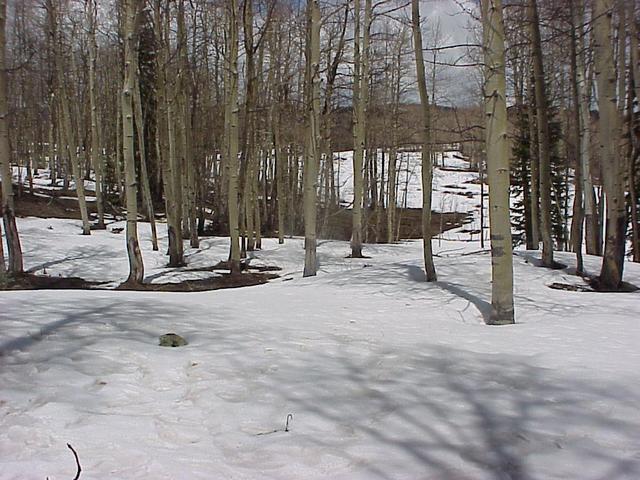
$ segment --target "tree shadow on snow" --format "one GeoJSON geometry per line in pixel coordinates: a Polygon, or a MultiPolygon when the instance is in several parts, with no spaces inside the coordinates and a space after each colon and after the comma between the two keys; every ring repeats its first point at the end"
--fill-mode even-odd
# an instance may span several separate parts
{"type": "MultiPolygon", "coordinates": [[[[463,286],[445,281],[439,280],[433,283],[433,284],[456,296],[464,299],[475,306],[482,316],[485,322],[488,322],[491,314],[491,305],[490,303],[471,293],[468,289],[463,286]]],[[[416,265],[404,264],[402,265],[406,268],[409,279],[416,282],[426,282],[426,276],[424,270],[416,265]]]]}
{"type": "Polygon", "coordinates": [[[622,384],[596,385],[573,378],[563,378],[551,370],[527,365],[522,358],[465,352],[449,348],[426,346],[422,352],[376,351],[361,355],[347,349],[337,354],[308,354],[298,362],[280,366],[276,383],[285,403],[295,417],[292,433],[316,444],[322,452],[347,459],[350,464],[366,470],[368,478],[391,479],[402,477],[447,479],[480,478],[519,480],[538,478],[572,478],[595,479],[640,478],[640,425],[634,412],[640,398],[622,384]],[[617,444],[609,442],[612,436],[617,437],[617,444]]]}
{"type": "MultiPolygon", "coordinates": [[[[211,381],[199,395],[211,400],[188,405],[212,432],[235,431],[234,436],[213,435],[210,441],[227,452],[225,460],[231,467],[236,459],[258,458],[251,466],[257,470],[274,454],[286,459],[276,476],[294,478],[309,469],[309,458],[330,468],[328,475],[389,480],[398,478],[526,480],[544,478],[580,478],[584,480],[640,478],[640,430],[637,392],[620,381],[598,381],[568,376],[560,370],[532,366],[530,356],[504,354],[496,342],[496,353],[478,353],[425,343],[394,344],[391,340],[376,340],[374,331],[318,333],[309,338],[305,330],[287,329],[258,320],[239,328],[225,311],[193,308],[187,318],[177,302],[175,309],[166,301],[151,309],[149,296],[131,297],[101,296],[81,305],[81,295],[68,297],[69,307],[60,313],[60,303],[31,297],[27,316],[23,302],[7,302],[1,318],[8,322],[28,318],[56,318],[51,323],[24,320],[23,330],[38,332],[5,341],[0,348],[5,354],[19,349],[28,354],[5,357],[0,364],[33,364],[45,369],[53,362],[79,361],[77,365],[94,376],[136,368],[137,355],[118,355],[118,349],[108,349],[114,357],[99,364],[106,372],[96,372],[91,357],[103,355],[103,343],[132,338],[142,355],[157,348],[157,335],[174,326],[191,341],[188,349],[211,381]],[[258,436],[242,429],[243,422],[273,428],[274,414],[282,421],[290,411],[295,416],[288,433],[258,436]],[[209,408],[224,412],[228,423],[221,427],[219,413],[213,415],[209,408]],[[44,341],[53,342],[46,348],[39,348],[44,341]],[[194,322],[195,314],[204,317],[194,322]]],[[[61,386],[73,399],[78,387],[61,386]]],[[[154,368],[150,356],[144,368],[154,368]]],[[[187,382],[172,388],[189,388],[187,382]]]]}
{"type": "Polygon", "coordinates": [[[30,352],[31,358],[27,356],[19,362],[47,361],[59,357],[64,357],[100,341],[117,342],[121,340],[136,340],[152,346],[157,345],[159,335],[167,332],[162,330],[182,321],[183,310],[163,305],[162,309],[150,310],[148,299],[132,300],[120,300],[116,295],[94,299],[89,303],[70,298],[69,303],[64,311],[60,311],[60,304],[55,301],[47,301],[46,297],[30,299],[28,303],[30,309],[29,316],[22,312],[20,302],[15,302],[3,309],[0,321],[9,321],[16,319],[24,323],[25,334],[0,342],[0,359],[16,351],[30,352]],[[56,340],[53,347],[38,349],[38,343],[49,339],[56,340]],[[41,318],[58,318],[49,322],[40,322],[41,318]]]}

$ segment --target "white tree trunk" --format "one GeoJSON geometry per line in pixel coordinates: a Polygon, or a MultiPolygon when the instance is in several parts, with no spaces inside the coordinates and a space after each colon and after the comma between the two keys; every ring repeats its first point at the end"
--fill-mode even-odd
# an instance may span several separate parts
{"type": "Polygon", "coordinates": [[[497,325],[514,323],[512,247],[509,200],[509,144],[507,126],[504,35],[502,4],[502,0],[482,0],[483,32],[483,44],[485,64],[485,109],[487,166],[489,185],[489,206],[492,262],[492,311],[487,323],[497,325]]]}
{"type": "Polygon", "coordinates": [[[139,0],[125,0],[125,30],[124,81],[122,95],[123,141],[123,152],[125,171],[125,192],[127,213],[126,218],[126,234],[127,250],[129,261],[129,276],[126,283],[137,284],[143,282],[144,272],[144,267],[138,241],[137,228],[137,185],[134,150],[134,120],[133,103],[135,84],[135,69],[138,52],[137,41],[137,28],[140,5],[139,0]]]}
{"type": "Polygon", "coordinates": [[[546,89],[539,24],[539,17],[537,7],[537,0],[529,0],[529,23],[531,36],[533,63],[536,112],[539,164],[540,226],[540,232],[543,244],[542,257],[543,264],[547,267],[553,267],[554,263],[553,256],[553,245],[551,219],[551,182],[550,159],[550,141],[549,120],[546,89]]]}
{"type": "Polygon", "coordinates": [[[306,78],[308,95],[307,116],[307,152],[305,161],[304,182],[304,209],[305,231],[305,261],[303,277],[315,276],[317,272],[316,241],[317,190],[321,135],[320,130],[320,23],[320,9],[317,0],[309,0],[307,6],[307,23],[308,27],[307,40],[307,73],[306,78]]]}
{"type": "Polygon", "coordinates": [[[227,51],[227,67],[226,77],[227,81],[225,87],[226,92],[225,121],[227,125],[227,138],[226,143],[227,149],[228,187],[228,216],[230,235],[231,239],[229,260],[230,270],[232,274],[240,273],[240,258],[238,192],[238,70],[238,0],[229,0],[228,12],[229,32],[227,51]]]}
{"type": "MultiPolygon", "coordinates": [[[[23,265],[22,252],[15,217],[13,193],[8,124],[8,109],[5,53],[6,49],[6,0],[0,0],[0,179],[2,183],[2,214],[7,242],[8,258],[8,270],[13,273],[19,273],[23,271],[23,265]]],[[[2,267],[4,271],[4,258],[2,258],[2,267]]],[[[0,244],[2,239],[0,234],[0,244]]]]}
{"type": "Polygon", "coordinates": [[[419,6],[419,0],[412,0],[412,24],[416,65],[418,85],[422,109],[422,194],[423,198],[422,207],[423,258],[425,267],[426,281],[431,282],[438,280],[433,259],[431,240],[431,224],[432,168],[433,164],[431,148],[431,120],[429,102],[425,76],[419,6]]]}

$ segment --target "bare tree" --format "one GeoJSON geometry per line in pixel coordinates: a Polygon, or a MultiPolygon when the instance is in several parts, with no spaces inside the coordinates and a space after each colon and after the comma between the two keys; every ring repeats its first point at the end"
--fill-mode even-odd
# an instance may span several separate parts
{"type": "MultiPolygon", "coordinates": [[[[8,272],[18,273],[23,271],[23,263],[21,246],[15,218],[12,179],[11,161],[9,139],[6,69],[6,0],[0,0],[0,179],[2,183],[2,215],[7,240],[8,260],[8,272]]],[[[2,263],[0,274],[2,274],[5,267],[3,254],[2,263]]],[[[0,244],[2,239],[0,235],[0,244]]]]}
{"type": "Polygon", "coordinates": [[[503,9],[501,0],[482,0],[481,6],[483,29],[483,45],[485,65],[485,107],[487,166],[489,185],[489,204],[491,239],[492,269],[492,311],[488,323],[494,325],[510,324],[514,322],[513,285],[513,267],[509,199],[509,146],[507,132],[507,122],[503,9]]]}
{"type": "Polygon", "coordinates": [[[353,132],[354,140],[353,163],[353,190],[354,194],[352,216],[351,257],[356,258],[362,258],[362,213],[364,192],[363,183],[363,162],[366,137],[366,109],[368,100],[369,84],[369,43],[372,5],[370,0],[365,0],[364,28],[361,24],[361,0],[354,0],[354,19],[355,23],[354,42],[354,68],[353,91],[353,132]]]}
{"type": "Polygon", "coordinates": [[[144,275],[144,266],[138,242],[137,227],[137,182],[135,165],[134,144],[134,120],[133,99],[135,95],[134,90],[136,86],[135,80],[138,50],[138,27],[141,4],[140,0],[124,0],[125,4],[124,49],[124,82],[122,92],[123,144],[123,152],[125,171],[125,191],[127,212],[126,231],[127,250],[129,261],[129,275],[126,283],[138,284],[142,282],[144,275]]]}
{"type": "Polygon", "coordinates": [[[230,0],[227,10],[227,38],[225,84],[225,112],[226,136],[225,143],[227,176],[228,180],[228,206],[229,228],[231,240],[229,260],[230,270],[232,274],[240,273],[239,213],[238,208],[238,71],[238,0],[230,0]]]}
{"type": "Polygon", "coordinates": [[[419,0],[412,0],[412,25],[419,94],[422,108],[422,194],[423,198],[422,207],[422,220],[423,254],[427,282],[437,281],[437,277],[433,257],[431,243],[431,207],[433,155],[431,149],[431,122],[429,101],[425,76],[419,6],[419,0]]]}
{"type": "Polygon", "coordinates": [[[543,245],[542,258],[543,265],[547,267],[553,267],[554,263],[553,256],[553,243],[551,229],[551,182],[550,159],[550,140],[548,107],[542,51],[537,0],[529,0],[529,22],[531,34],[534,80],[539,161],[540,211],[540,230],[543,245]]]}
{"type": "Polygon", "coordinates": [[[307,142],[304,177],[304,207],[305,229],[305,261],[303,277],[315,276],[317,272],[316,237],[317,191],[321,135],[320,130],[320,26],[321,21],[318,0],[310,0],[307,4],[307,31],[306,64],[307,114],[307,142]]]}
{"type": "Polygon", "coordinates": [[[594,8],[593,12],[594,22],[593,32],[594,36],[594,65],[598,99],[598,108],[600,116],[598,135],[598,148],[602,165],[606,166],[603,170],[604,187],[606,196],[606,233],[604,254],[600,274],[600,282],[602,289],[620,289],[624,265],[626,218],[624,191],[624,172],[621,154],[617,146],[620,136],[620,122],[617,106],[616,70],[614,64],[612,19],[613,15],[613,0],[594,0],[594,8]]]}

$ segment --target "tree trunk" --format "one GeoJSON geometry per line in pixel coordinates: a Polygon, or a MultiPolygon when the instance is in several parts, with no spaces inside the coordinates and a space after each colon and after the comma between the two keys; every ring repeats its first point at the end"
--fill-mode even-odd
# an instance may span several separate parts
{"type": "Polygon", "coordinates": [[[307,113],[307,147],[304,176],[304,210],[305,232],[305,260],[303,277],[315,276],[317,272],[316,241],[317,190],[321,135],[320,128],[320,38],[320,8],[317,0],[308,0],[307,5],[307,30],[306,67],[307,113]]]}
{"type": "Polygon", "coordinates": [[[540,188],[540,230],[543,245],[542,258],[543,265],[547,267],[553,267],[554,263],[553,256],[553,244],[551,222],[551,182],[550,159],[550,140],[548,106],[548,99],[546,90],[537,4],[537,0],[529,0],[529,17],[533,62],[537,128],[538,139],[540,188]]]}
{"type": "Polygon", "coordinates": [[[531,166],[531,190],[530,201],[532,245],[531,246],[533,250],[538,250],[540,242],[540,168],[537,127],[535,111],[535,89],[533,76],[531,76],[528,89],[529,94],[528,109],[529,142],[531,166]]]}
{"type": "MultiPolygon", "coordinates": [[[[577,78],[580,101],[581,129],[580,150],[580,158],[583,184],[582,188],[584,200],[585,233],[586,253],[593,255],[601,255],[601,248],[599,220],[594,189],[591,176],[591,121],[592,71],[587,69],[585,58],[586,42],[582,41],[578,46],[578,51],[576,59],[577,78]]],[[[584,37],[583,27],[584,21],[584,5],[582,0],[573,11],[576,16],[575,24],[580,26],[580,36],[584,37]]]]}
{"type": "MultiPolygon", "coordinates": [[[[636,167],[640,142],[637,136],[632,131],[630,141],[633,148],[633,152],[630,159],[629,176],[629,185],[631,205],[632,239],[633,262],[640,262],[640,228],[638,210],[637,176],[636,167]]],[[[630,71],[632,76],[634,91],[631,96],[640,100],[640,62],[638,48],[638,32],[636,20],[636,7],[633,3],[629,3],[630,33],[631,67],[630,71]]]]}
{"type": "Polygon", "coordinates": [[[227,53],[227,59],[228,68],[226,74],[227,81],[225,87],[226,92],[225,121],[227,125],[227,138],[226,142],[227,150],[228,180],[228,218],[231,241],[230,246],[229,264],[231,273],[236,274],[240,273],[240,257],[238,195],[238,27],[238,0],[230,0],[228,8],[229,35],[227,53]]]}
{"type": "Polygon", "coordinates": [[[582,105],[580,99],[578,82],[577,41],[577,29],[582,24],[578,22],[579,16],[575,15],[577,10],[575,4],[577,0],[570,0],[570,6],[572,18],[570,45],[571,53],[571,89],[573,104],[573,120],[574,136],[576,140],[575,151],[576,164],[575,168],[574,185],[574,194],[573,213],[571,231],[572,248],[576,255],[576,272],[579,276],[584,274],[584,269],[582,253],[584,212],[583,205],[583,180],[582,163],[580,160],[580,154],[582,150],[583,134],[584,128],[581,124],[582,119],[581,110],[582,105]]]}
{"type": "Polygon", "coordinates": [[[125,168],[125,192],[127,213],[126,218],[126,234],[127,250],[129,261],[129,276],[126,283],[137,284],[142,283],[144,276],[144,266],[138,242],[137,227],[137,186],[134,149],[134,120],[133,103],[135,84],[135,68],[137,64],[138,46],[137,29],[140,11],[140,5],[139,0],[124,0],[125,4],[124,61],[124,82],[122,94],[123,142],[123,153],[125,168]]]}
{"type": "Polygon", "coordinates": [[[280,93],[282,88],[280,67],[275,61],[279,49],[280,43],[277,33],[274,27],[270,33],[269,41],[270,53],[269,78],[268,83],[273,88],[272,100],[270,109],[271,125],[273,147],[275,158],[275,165],[276,187],[278,243],[284,245],[285,217],[285,213],[287,194],[287,189],[285,177],[286,163],[286,158],[282,147],[281,136],[281,128],[280,107],[281,99],[280,93]]]}
{"type": "MultiPolygon", "coordinates": [[[[2,215],[7,243],[8,259],[8,271],[12,273],[19,273],[23,271],[23,262],[21,246],[15,216],[13,195],[12,174],[10,159],[8,104],[7,93],[6,62],[6,0],[0,0],[0,179],[2,183],[2,215]]],[[[1,267],[4,271],[4,252],[1,267]]],[[[0,244],[3,238],[0,234],[0,244]]]]}
{"type": "Polygon", "coordinates": [[[91,157],[95,178],[95,188],[96,206],[98,218],[96,228],[101,229],[105,229],[104,216],[103,193],[104,180],[103,179],[104,170],[101,152],[100,133],[100,127],[98,118],[96,93],[95,89],[96,77],[97,46],[96,39],[97,2],[94,0],[86,3],[87,13],[87,18],[89,26],[89,85],[91,132],[91,157]]]}
{"type": "Polygon", "coordinates": [[[481,5],[483,20],[483,39],[485,70],[485,108],[487,165],[489,185],[490,220],[492,265],[492,311],[488,323],[493,325],[510,324],[514,322],[512,248],[509,198],[509,146],[507,125],[505,66],[504,34],[502,4],[502,0],[483,0],[481,5]]]}
{"type": "Polygon", "coordinates": [[[600,274],[601,289],[616,290],[621,286],[624,264],[626,217],[624,191],[624,180],[622,160],[617,145],[620,135],[616,89],[616,71],[614,67],[612,18],[613,0],[595,0],[593,16],[594,20],[594,63],[598,97],[598,107],[600,114],[598,146],[603,167],[603,180],[606,197],[606,234],[604,254],[600,274]]]}
{"type": "Polygon", "coordinates": [[[49,28],[53,35],[57,36],[56,49],[56,58],[57,90],[62,121],[62,128],[66,142],[73,175],[76,185],[76,191],[80,213],[81,214],[83,235],[90,235],[90,225],[85,196],[84,183],[84,177],[81,173],[79,162],[76,138],[76,132],[72,126],[70,103],[70,94],[69,89],[65,82],[65,72],[63,66],[63,57],[61,32],[58,28],[56,14],[52,4],[50,4],[51,10],[49,18],[49,28]]]}
{"type": "Polygon", "coordinates": [[[183,245],[180,213],[181,192],[177,185],[176,179],[179,175],[177,162],[174,108],[174,90],[169,83],[170,41],[170,21],[168,12],[163,12],[160,0],[155,0],[154,9],[156,42],[159,46],[157,69],[158,76],[157,83],[156,139],[157,139],[161,159],[167,223],[169,267],[178,267],[184,265],[183,245]]]}
{"type": "Polygon", "coordinates": [[[432,182],[431,124],[430,111],[424,68],[421,27],[418,0],[412,0],[412,24],[418,84],[422,110],[422,195],[423,199],[422,206],[422,221],[423,255],[427,282],[432,282],[438,280],[433,259],[431,240],[431,206],[432,182]]]}
{"type": "Polygon", "coordinates": [[[179,60],[178,87],[178,116],[180,125],[182,166],[181,170],[182,202],[181,216],[183,221],[183,228],[184,236],[189,236],[191,248],[198,248],[199,240],[197,235],[195,205],[195,192],[194,161],[192,147],[192,141],[193,137],[190,107],[191,91],[191,83],[187,47],[187,34],[185,22],[184,0],[180,0],[178,4],[178,54],[179,60]]]}
{"type": "Polygon", "coordinates": [[[361,40],[361,22],[360,18],[361,0],[355,0],[354,5],[355,28],[354,47],[354,63],[353,110],[354,115],[353,128],[354,141],[353,164],[353,188],[354,196],[353,200],[352,217],[351,256],[355,258],[362,258],[363,200],[364,193],[363,186],[363,162],[365,145],[366,125],[366,108],[368,93],[368,60],[369,26],[371,19],[371,0],[365,0],[364,31],[361,40]]]}

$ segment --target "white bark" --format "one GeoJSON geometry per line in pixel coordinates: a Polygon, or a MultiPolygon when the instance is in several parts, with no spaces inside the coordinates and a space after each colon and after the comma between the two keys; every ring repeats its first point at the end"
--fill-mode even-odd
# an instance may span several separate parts
{"type": "Polygon", "coordinates": [[[482,0],[483,32],[483,44],[485,64],[485,106],[487,169],[489,184],[489,206],[492,262],[492,311],[487,323],[495,325],[514,323],[512,246],[509,201],[509,144],[507,126],[504,34],[502,4],[502,0],[482,0]]]}
{"type": "Polygon", "coordinates": [[[144,272],[144,267],[138,241],[137,228],[137,184],[134,153],[134,121],[133,102],[135,83],[135,69],[138,50],[137,25],[140,5],[138,0],[125,0],[125,56],[124,81],[122,93],[123,145],[123,152],[125,171],[125,192],[127,213],[126,218],[126,239],[129,262],[129,276],[126,283],[137,284],[143,282],[144,272]]]}
{"type": "Polygon", "coordinates": [[[320,129],[320,23],[320,9],[317,0],[309,0],[307,5],[308,25],[307,42],[307,73],[306,78],[308,95],[307,116],[307,152],[305,161],[304,182],[304,209],[305,231],[305,261],[303,277],[315,276],[317,271],[316,240],[317,191],[321,136],[320,129]]]}

